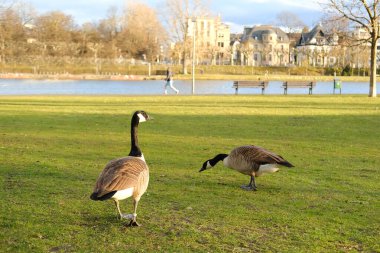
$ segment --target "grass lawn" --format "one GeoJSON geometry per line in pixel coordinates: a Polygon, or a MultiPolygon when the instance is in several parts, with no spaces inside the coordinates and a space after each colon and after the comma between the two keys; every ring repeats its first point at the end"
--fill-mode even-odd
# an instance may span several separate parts
{"type": "MultiPolygon", "coordinates": [[[[0,252],[357,252],[380,252],[380,100],[361,96],[233,96],[56,96],[0,96],[0,252]],[[118,221],[116,209],[112,201],[96,202],[89,198],[98,175],[109,160],[127,155],[130,148],[130,116],[137,109],[144,109],[156,120],[139,125],[139,143],[150,168],[150,184],[146,193],[141,199],[138,210],[138,220],[143,226],[135,228],[125,227],[127,221],[118,221]],[[280,154],[297,167],[257,178],[258,192],[242,191],[240,185],[249,183],[250,178],[220,165],[198,174],[203,162],[219,153],[226,153],[234,147],[246,144],[259,145],[280,154]]],[[[132,213],[132,200],[120,202],[123,213],[132,213]]]]}

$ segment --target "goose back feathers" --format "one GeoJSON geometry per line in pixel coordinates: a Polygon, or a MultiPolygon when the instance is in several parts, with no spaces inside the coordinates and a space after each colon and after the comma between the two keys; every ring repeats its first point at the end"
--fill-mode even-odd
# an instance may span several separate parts
{"type": "MultiPolygon", "coordinates": [[[[96,200],[105,200],[110,198],[114,196],[117,191],[120,191],[130,189],[131,195],[135,198],[140,198],[142,194],[146,191],[149,181],[149,169],[146,163],[142,159],[131,156],[113,160],[108,163],[100,175],[96,183],[91,199],[96,200]]],[[[125,199],[122,197],[118,197],[118,200],[125,199]]]]}
{"type": "Polygon", "coordinates": [[[279,155],[276,154],[261,147],[250,145],[246,146],[241,146],[234,149],[228,154],[219,154],[215,156],[215,157],[204,162],[199,172],[201,172],[214,166],[220,161],[223,161],[224,166],[235,170],[243,174],[248,175],[251,177],[250,181],[248,185],[243,185],[242,188],[248,190],[256,190],[257,188],[254,178],[266,173],[272,173],[278,171],[278,166],[280,165],[288,167],[295,167],[279,155]]]}
{"type": "Polygon", "coordinates": [[[241,146],[233,149],[227,157],[223,162],[226,167],[232,168],[246,175],[259,174],[260,167],[263,165],[282,165],[288,167],[293,167],[293,165],[280,156],[259,146],[248,145],[246,146],[241,146]]]}

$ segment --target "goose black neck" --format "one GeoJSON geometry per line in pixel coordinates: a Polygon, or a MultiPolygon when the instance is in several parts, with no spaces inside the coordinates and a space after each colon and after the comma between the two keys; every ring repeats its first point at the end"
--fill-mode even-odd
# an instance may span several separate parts
{"type": "Polygon", "coordinates": [[[211,166],[215,166],[219,161],[222,161],[229,155],[225,154],[219,154],[217,155],[213,158],[209,160],[211,166]]]}
{"type": "Polygon", "coordinates": [[[142,156],[142,153],[140,147],[139,149],[138,140],[138,131],[139,119],[137,114],[134,114],[131,121],[131,149],[129,155],[129,156],[140,157],[142,156]]]}

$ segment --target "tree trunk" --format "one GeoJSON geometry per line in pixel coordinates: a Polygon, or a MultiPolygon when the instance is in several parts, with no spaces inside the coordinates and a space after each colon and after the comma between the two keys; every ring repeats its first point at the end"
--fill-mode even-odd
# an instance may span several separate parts
{"type": "Polygon", "coordinates": [[[377,48],[377,36],[372,36],[371,44],[371,48],[370,71],[370,80],[369,97],[375,97],[377,96],[376,83],[376,68],[377,48]]]}
{"type": "Polygon", "coordinates": [[[183,57],[183,64],[182,68],[183,66],[183,72],[182,70],[183,74],[187,75],[188,74],[187,69],[187,62],[186,53],[184,50],[183,57]]]}

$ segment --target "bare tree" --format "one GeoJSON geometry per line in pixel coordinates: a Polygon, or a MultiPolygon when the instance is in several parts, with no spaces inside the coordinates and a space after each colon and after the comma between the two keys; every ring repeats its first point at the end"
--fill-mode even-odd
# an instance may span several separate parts
{"type": "Polygon", "coordinates": [[[22,21],[23,26],[32,24],[35,19],[37,16],[37,12],[33,5],[31,3],[25,2],[18,2],[14,5],[14,9],[18,12],[18,14],[22,21]]]}
{"type": "Polygon", "coordinates": [[[321,4],[327,8],[324,8],[328,14],[335,16],[339,19],[348,20],[350,23],[360,27],[366,30],[368,36],[365,41],[370,43],[371,52],[370,61],[370,84],[369,97],[377,97],[376,84],[376,74],[377,42],[380,37],[380,28],[379,24],[380,18],[380,11],[379,6],[380,0],[369,0],[371,1],[363,0],[325,0],[327,1],[321,4]]]}
{"type": "Polygon", "coordinates": [[[279,13],[278,13],[276,17],[276,25],[282,27],[286,29],[288,33],[293,33],[298,30],[300,30],[307,25],[294,13],[289,11],[283,11],[279,13]]]}
{"type": "Polygon", "coordinates": [[[0,14],[0,61],[3,61],[17,54],[22,53],[21,49],[23,49],[20,43],[25,41],[25,33],[21,18],[17,12],[14,8],[5,8],[0,14]]]}
{"type": "Polygon", "coordinates": [[[187,75],[187,60],[189,56],[189,44],[190,46],[189,38],[192,36],[189,33],[188,21],[192,18],[206,16],[208,13],[208,0],[166,0],[163,16],[167,24],[171,38],[175,43],[182,46],[182,53],[183,73],[187,75]]]}
{"type": "Polygon", "coordinates": [[[89,46],[89,44],[98,43],[102,42],[101,41],[100,34],[97,28],[97,24],[88,22],[83,24],[81,28],[78,32],[77,35],[78,51],[78,55],[84,57],[82,56],[86,56],[90,55],[91,51],[93,51],[89,46]]]}
{"type": "Polygon", "coordinates": [[[101,20],[99,24],[98,29],[102,39],[102,49],[103,47],[102,53],[105,58],[111,58],[115,59],[118,55],[117,39],[121,29],[121,18],[118,14],[117,7],[111,5],[107,11],[107,17],[101,20]]]}
{"type": "Polygon", "coordinates": [[[249,43],[249,40],[252,40],[250,39],[249,38],[248,42],[242,43],[240,46],[240,53],[241,51],[243,58],[242,65],[248,65],[253,66],[254,64],[254,62],[253,53],[256,52],[256,51],[251,43],[249,43]]]}
{"type": "Polygon", "coordinates": [[[146,4],[136,1],[129,1],[126,7],[125,15],[123,19],[123,29],[120,44],[123,44],[132,56],[136,57],[145,57],[149,62],[159,61],[160,55],[160,49],[166,41],[166,33],[160,21],[159,20],[155,10],[146,4]]]}
{"type": "Polygon", "coordinates": [[[34,30],[35,31],[38,42],[42,44],[42,55],[46,54],[50,56],[62,56],[70,54],[70,44],[72,41],[72,33],[75,29],[75,25],[72,17],[63,13],[59,11],[52,11],[54,12],[49,12],[44,15],[37,17],[35,23],[36,26],[34,30]]]}
{"type": "Polygon", "coordinates": [[[0,13],[4,12],[5,11],[9,10],[18,2],[15,0],[0,0],[0,13]]]}

